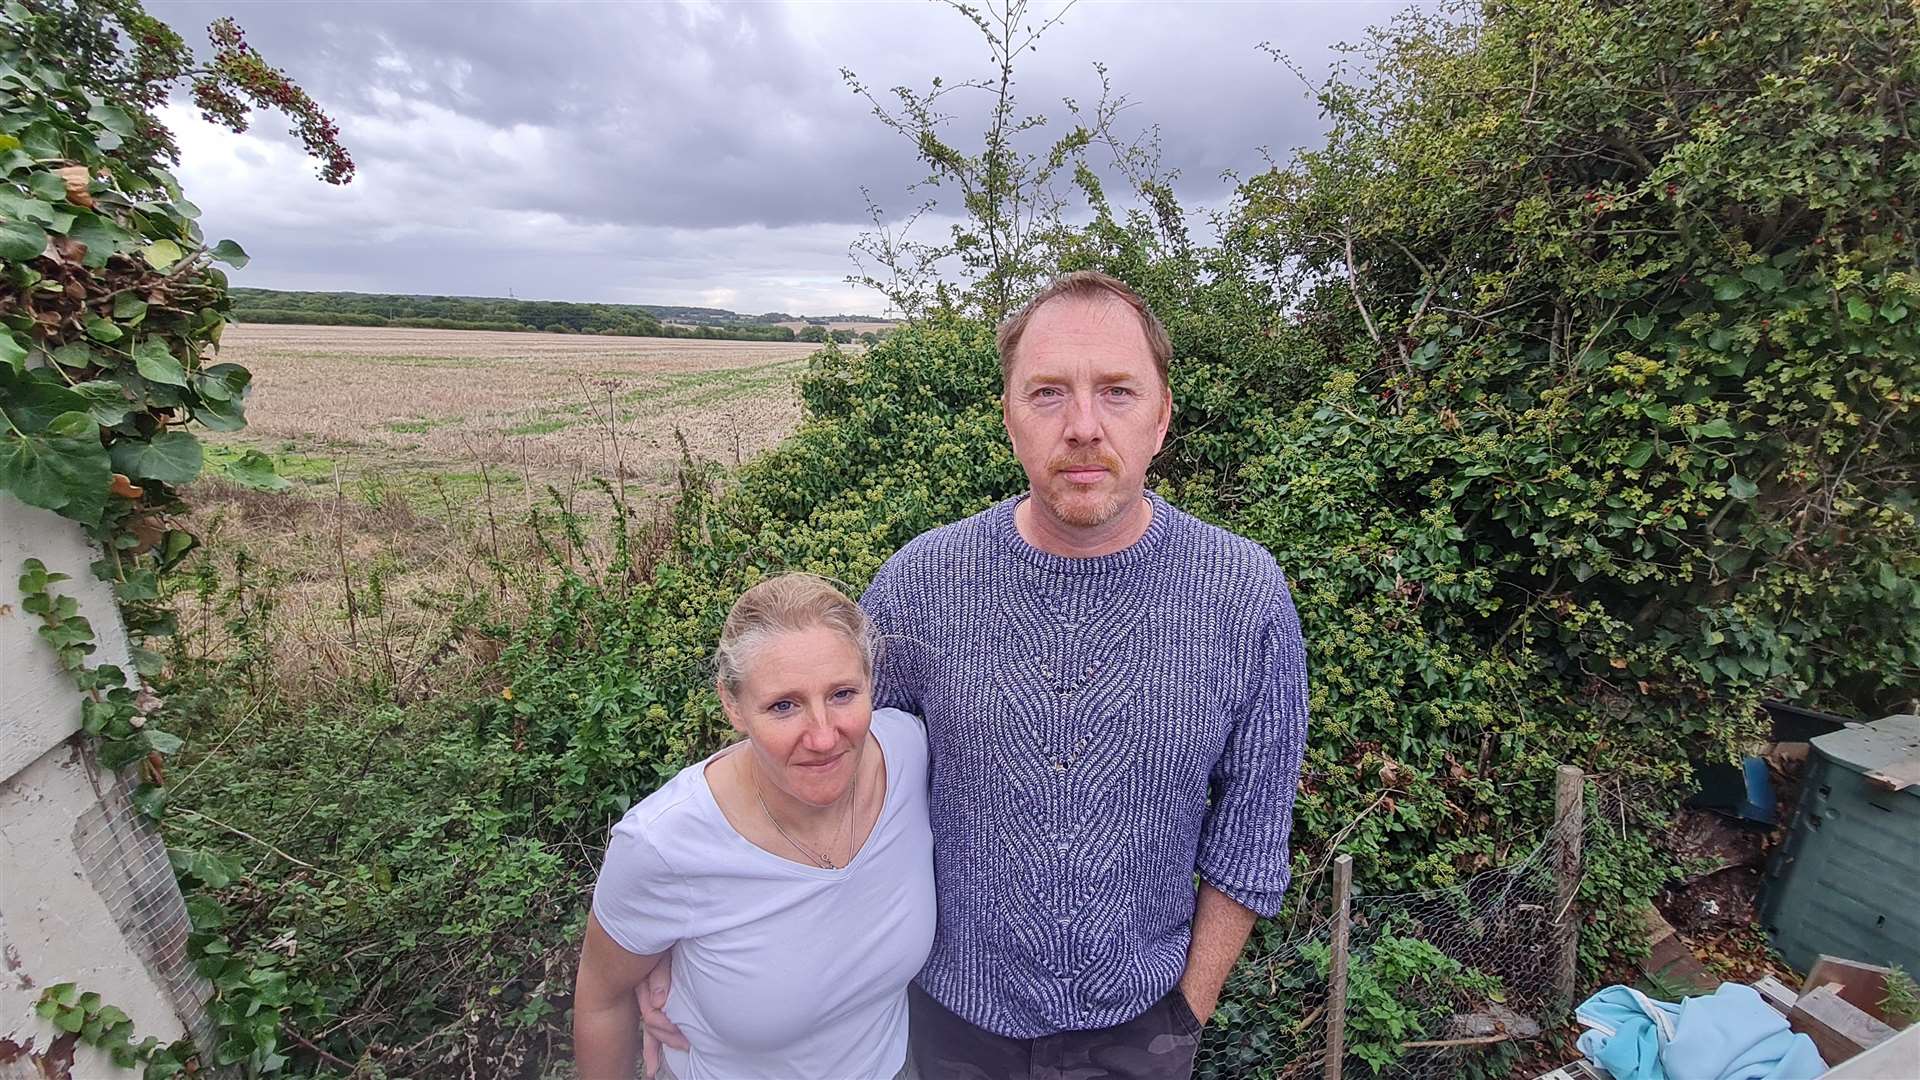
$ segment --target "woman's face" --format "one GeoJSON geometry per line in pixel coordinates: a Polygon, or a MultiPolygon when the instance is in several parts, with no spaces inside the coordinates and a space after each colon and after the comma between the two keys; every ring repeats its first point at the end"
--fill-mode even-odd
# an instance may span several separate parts
{"type": "Polygon", "coordinates": [[[871,721],[870,678],[859,649],[841,634],[824,626],[772,636],[747,658],[747,669],[736,692],[721,688],[721,698],[732,725],[750,740],[750,752],[763,779],[797,800],[815,806],[829,806],[846,793],[856,774],[871,721]]]}

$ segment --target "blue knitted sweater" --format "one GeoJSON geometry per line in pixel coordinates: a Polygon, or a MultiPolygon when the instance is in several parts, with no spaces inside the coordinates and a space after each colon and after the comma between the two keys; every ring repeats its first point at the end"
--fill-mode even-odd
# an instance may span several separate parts
{"type": "Polygon", "coordinates": [[[933,951],[918,981],[933,998],[980,1028],[1015,1039],[1116,1025],[1143,1013],[1175,984],[1184,970],[1195,904],[1194,871],[1232,899],[1265,916],[1277,911],[1289,878],[1289,830],[1307,723],[1307,684],[1302,634],[1284,577],[1266,550],[1151,497],[1152,521],[1141,540],[1112,555],[1077,560],[1041,552],[1018,535],[1014,499],[916,538],[886,563],[861,601],[887,638],[876,680],[876,703],[919,713],[929,725],[938,917],[933,951]]]}

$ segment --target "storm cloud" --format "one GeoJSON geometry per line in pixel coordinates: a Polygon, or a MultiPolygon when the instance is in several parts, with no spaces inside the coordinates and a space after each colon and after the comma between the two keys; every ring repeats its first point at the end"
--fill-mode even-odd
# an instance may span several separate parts
{"type": "MultiPolygon", "coordinates": [[[[895,214],[918,205],[906,188],[924,175],[909,143],[880,123],[841,77],[845,67],[876,91],[985,76],[989,53],[972,25],[940,3],[372,3],[288,2],[246,4],[152,1],[149,8],[197,44],[210,20],[233,13],[256,48],[300,82],[335,116],[360,173],[345,189],[322,185],[277,116],[262,115],[244,136],[206,125],[184,101],[166,110],[184,151],[179,173],[210,235],[238,238],[255,257],[236,283],[269,287],[448,293],[656,303],[706,303],[747,311],[879,311],[879,298],[847,283],[849,244],[867,223],[862,188],[895,214]]],[[[1180,170],[1179,193],[1190,205],[1219,201],[1230,188],[1222,173],[1251,171],[1320,136],[1318,111],[1301,82],[1256,46],[1270,42],[1316,78],[1337,58],[1334,50],[1405,3],[1089,3],[1074,5],[1020,65],[1021,107],[1065,121],[1064,97],[1089,105],[1098,95],[1097,61],[1134,105],[1124,115],[1128,128],[1159,127],[1165,163],[1180,170]]],[[[964,140],[984,99],[956,96],[955,138],[964,140]]],[[[1035,4],[1036,21],[1061,7],[1035,4]]]]}

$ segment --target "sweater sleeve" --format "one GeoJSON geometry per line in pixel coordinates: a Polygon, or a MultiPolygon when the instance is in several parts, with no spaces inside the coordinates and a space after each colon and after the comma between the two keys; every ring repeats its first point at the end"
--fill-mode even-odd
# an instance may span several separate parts
{"type": "Polygon", "coordinates": [[[1291,595],[1282,579],[1263,621],[1255,657],[1254,684],[1234,722],[1222,753],[1211,774],[1212,800],[1199,845],[1198,868],[1204,879],[1235,902],[1267,918],[1279,911],[1290,877],[1290,837],[1294,801],[1307,734],[1308,688],[1304,643],[1291,595]]]}
{"type": "Polygon", "coordinates": [[[877,708],[895,708],[919,716],[925,715],[920,701],[922,682],[918,667],[920,649],[915,647],[898,601],[898,555],[882,567],[860,599],[860,605],[873,623],[881,638],[880,654],[874,674],[873,705],[877,708]]]}

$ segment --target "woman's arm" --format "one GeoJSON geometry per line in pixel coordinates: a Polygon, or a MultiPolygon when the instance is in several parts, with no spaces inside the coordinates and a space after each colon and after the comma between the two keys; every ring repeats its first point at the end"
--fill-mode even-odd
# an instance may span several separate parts
{"type": "Polygon", "coordinates": [[[636,991],[665,954],[640,955],[629,952],[613,940],[590,911],[583,951],[575,985],[573,1034],[577,1069],[582,1080],[631,1080],[641,1039],[640,1014],[636,991]]]}

